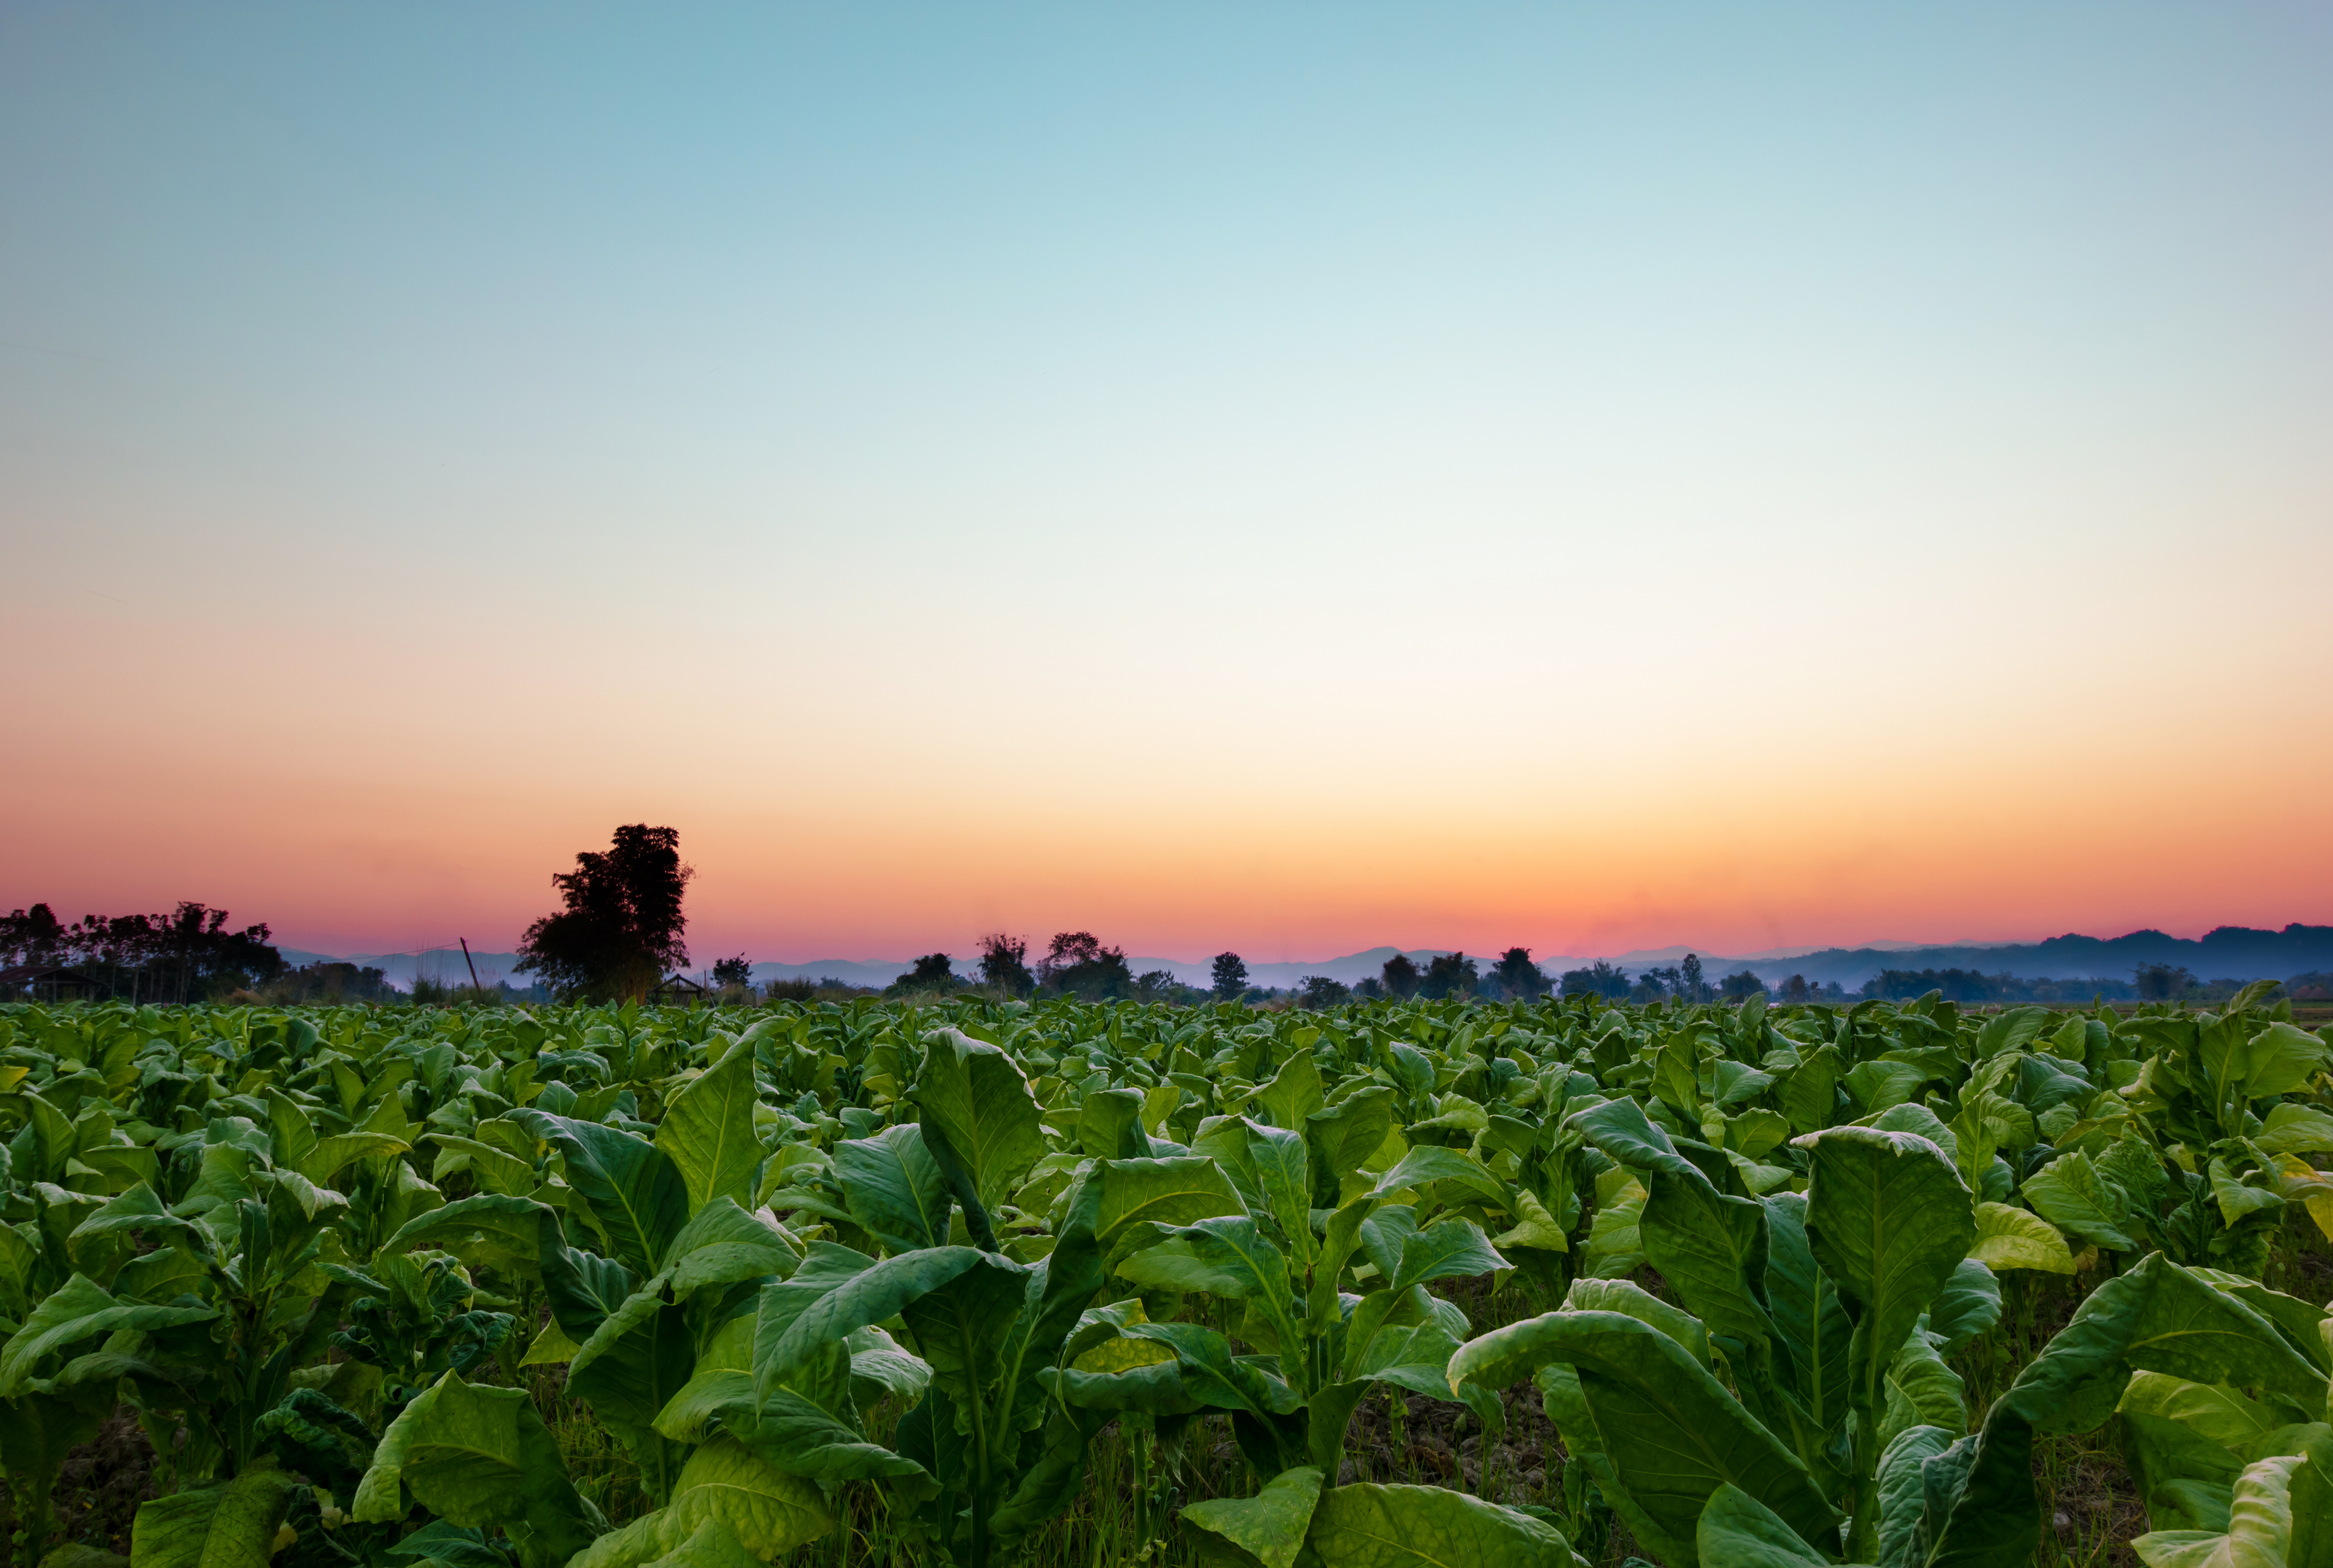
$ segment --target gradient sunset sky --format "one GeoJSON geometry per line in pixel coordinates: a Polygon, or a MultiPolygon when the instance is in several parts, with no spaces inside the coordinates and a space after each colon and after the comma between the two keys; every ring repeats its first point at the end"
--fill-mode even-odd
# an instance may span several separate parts
{"type": "Polygon", "coordinates": [[[1588,955],[1685,941],[1704,949],[2333,921],[2333,8],[2320,5],[171,5],[15,0],[0,10],[0,535],[8,702],[0,722],[0,909],[46,899],[67,918],[203,899],[322,952],[511,944],[574,854],[631,821],[674,824],[696,868],[690,944],[699,960],[966,954],[979,931],[1088,928],[1139,954],[1309,959],[1381,943],[1588,955]]]}

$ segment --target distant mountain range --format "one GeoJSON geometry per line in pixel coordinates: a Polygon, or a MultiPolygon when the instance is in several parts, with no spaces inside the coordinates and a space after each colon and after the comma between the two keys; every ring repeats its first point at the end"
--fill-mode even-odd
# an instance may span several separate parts
{"type": "MultiPolygon", "coordinates": [[[[1713,979],[1747,968],[1771,986],[1797,974],[1816,984],[1836,982],[1852,991],[1884,968],[1915,970],[1957,968],[2031,979],[2129,978],[2141,964],[2165,963],[2185,967],[2199,979],[2285,979],[2302,973],[2333,971],[2333,928],[2293,924],[2277,931],[2223,926],[2193,940],[2147,929],[2108,939],[2070,934],[2028,944],[1916,944],[1878,940],[1853,948],[1787,948],[1729,956],[1679,945],[1607,956],[1632,976],[1649,967],[1676,965],[1690,952],[1700,952],[1704,973],[1713,979]]],[[[1387,946],[1315,961],[1250,962],[1251,985],[1286,990],[1318,974],[1348,985],[1380,974],[1385,961],[1403,951],[1420,967],[1450,949],[1400,949],[1387,946]]],[[[417,969],[434,981],[459,984],[469,978],[460,950],[359,955],[345,957],[282,948],[286,962],[346,961],[382,968],[394,985],[409,989],[417,969]]],[[[751,970],[756,984],[782,978],[836,978],[854,986],[880,987],[913,967],[911,960],[834,958],[799,963],[756,962],[751,970]]],[[[1209,985],[1212,960],[1129,956],[1128,966],[1136,975],[1163,968],[1186,984],[1209,985]]],[[[504,978],[518,983],[516,953],[473,953],[478,978],[488,986],[504,978]]],[[[1551,977],[1596,961],[1589,957],[1541,956],[1538,964],[1551,977]]],[[[973,969],[969,959],[957,960],[959,974],[973,969]]]]}

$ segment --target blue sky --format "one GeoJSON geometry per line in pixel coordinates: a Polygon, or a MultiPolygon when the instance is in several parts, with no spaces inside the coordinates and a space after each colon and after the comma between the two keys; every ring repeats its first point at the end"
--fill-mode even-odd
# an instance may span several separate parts
{"type": "Polygon", "coordinates": [[[0,500],[30,711],[0,811],[43,830],[0,854],[5,885],[94,905],[229,895],[326,947],[388,947],[455,915],[495,936],[542,900],[546,872],[620,820],[673,820],[703,848],[702,919],[775,957],[898,949],[984,921],[1120,925],[1150,951],[1250,921],[1249,946],[1476,945],[1495,927],[1560,949],[2043,934],[2072,925],[2323,918],[2333,839],[2307,781],[2326,746],[2333,179],[2333,13],[2302,6],[278,7],[15,5],[0,13],[0,500]],[[2248,772],[2195,753],[2107,763],[2167,736],[2289,736],[2248,772]]]}

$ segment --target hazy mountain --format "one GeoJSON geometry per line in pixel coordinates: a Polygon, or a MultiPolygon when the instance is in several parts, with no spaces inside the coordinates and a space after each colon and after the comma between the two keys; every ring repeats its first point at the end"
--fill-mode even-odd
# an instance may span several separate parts
{"type": "MultiPolygon", "coordinates": [[[[2193,940],[2147,929],[2108,939],[2071,934],[2027,944],[1870,942],[1856,948],[1787,948],[1729,956],[1682,944],[1610,956],[1609,960],[1634,976],[1647,967],[1675,966],[1689,952],[1699,953],[1710,980],[1747,967],[1771,986],[1796,973],[1819,985],[1836,981],[1852,991],[1883,968],[1919,970],[1954,967],[2030,978],[2129,978],[2141,964],[2165,963],[2185,967],[2199,979],[2284,978],[2312,971],[2333,970],[2333,928],[2294,924],[2275,931],[2223,926],[2193,940]]],[[[1251,985],[1288,990],[1318,974],[1349,985],[1377,975],[1399,948],[1387,946],[1312,961],[1249,961],[1251,985]]],[[[294,948],[279,948],[287,964],[343,960],[383,969],[394,985],[409,989],[416,970],[440,983],[464,983],[470,974],[459,949],[348,956],[345,959],[294,948]]],[[[757,984],[778,978],[836,978],[855,986],[881,987],[913,967],[911,959],[830,959],[798,963],[756,962],[751,971],[757,984]]],[[[1210,985],[1212,959],[1130,956],[1128,966],[1137,975],[1164,968],[1186,985],[1210,985]]],[[[529,977],[515,974],[516,953],[473,953],[478,980],[490,986],[504,978],[521,985],[529,977]]],[[[1594,961],[1581,957],[1540,956],[1536,962],[1551,977],[1594,961]]],[[[1406,955],[1421,967],[1449,949],[1411,949],[1406,955]]],[[[976,959],[959,957],[955,967],[961,976],[976,973],[976,959]]],[[[1496,953],[1474,954],[1487,970],[1496,953]]]]}

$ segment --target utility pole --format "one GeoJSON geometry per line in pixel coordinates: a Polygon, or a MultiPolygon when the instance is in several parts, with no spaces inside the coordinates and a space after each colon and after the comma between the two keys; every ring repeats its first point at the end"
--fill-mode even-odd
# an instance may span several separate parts
{"type": "Polygon", "coordinates": [[[475,968],[475,964],[467,946],[466,938],[458,938],[473,983],[474,991],[482,992],[482,988],[475,968]]]}

